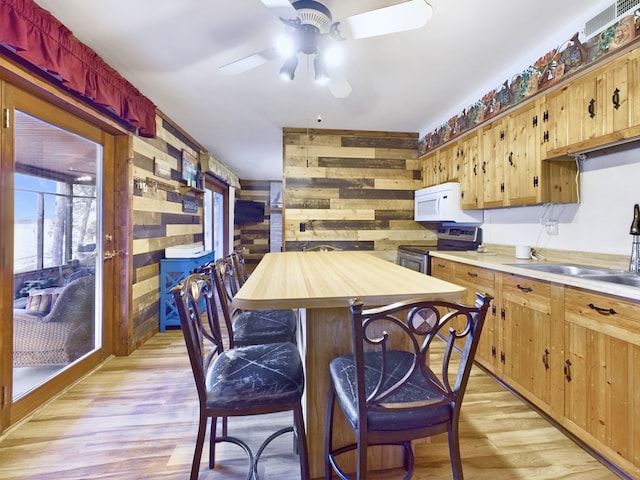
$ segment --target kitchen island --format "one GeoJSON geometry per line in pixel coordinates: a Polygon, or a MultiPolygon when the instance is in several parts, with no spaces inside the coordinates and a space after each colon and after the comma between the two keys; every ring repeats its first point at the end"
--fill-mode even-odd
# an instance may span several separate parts
{"type": "MultiPolygon", "coordinates": [[[[367,307],[382,305],[417,297],[455,301],[460,301],[465,291],[463,287],[404,268],[365,252],[355,251],[334,251],[330,252],[299,252],[267,253],[233,300],[234,307],[248,310],[293,308],[300,310],[300,325],[298,341],[304,363],[306,376],[305,405],[311,477],[324,477],[324,422],[329,384],[328,365],[331,359],[351,351],[351,335],[349,305],[351,299],[360,298],[367,307]]],[[[381,454],[378,447],[370,450],[370,468],[382,469],[401,465],[402,459],[398,448],[381,454]]],[[[334,441],[346,443],[352,436],[346,424],[334,430],[334,441]]],[[[347,467],[347,471],[354,471],[354,467],[347,467]]]]}

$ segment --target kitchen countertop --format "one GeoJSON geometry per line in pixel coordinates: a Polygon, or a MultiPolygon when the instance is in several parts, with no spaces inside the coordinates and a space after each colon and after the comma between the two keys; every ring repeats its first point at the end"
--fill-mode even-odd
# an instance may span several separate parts
{"type": "Polygon", "coordinates": [[[490,250],[486,253],[481,253],[474,251],[431,251],[430,256],[435,257],[499,271],[571,286],[640,301],[640,288],[615,283],[591,280],[582,277],[544,272],[531,269],[520,268],[512,264],[549,264],[556,263],[586,265],[624,270],[619,264],[614,265],[585,260],[581,261],[575,259],[567,260],[560,260],[556,258],[552,260],[521,260],[515,259],[513,252],[495,251],[490,250]]]}

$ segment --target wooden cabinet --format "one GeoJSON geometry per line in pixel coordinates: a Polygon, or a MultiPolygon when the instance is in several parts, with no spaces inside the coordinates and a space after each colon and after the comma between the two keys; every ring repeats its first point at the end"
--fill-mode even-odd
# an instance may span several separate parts
{"type": "Polygon", "coordinates": [[[573,157],[576,153],[605,146],[640,136],[640,47],[591,71],[585,73],[516,108],[508,114],[448,144],[423,158],[423,184],[428,186],[451,181],[461,181],[461,205],[466,209],[497,208],[511,206],[550,203],[571,203],[577,201],[577,169],[573,157]]]}
{"type": "Polygon", "coordinates": [[[422,160],[423,186],[426,187],[453,181],[458,181],[458,179],[462,161],[458,142],[454,142],[424,157],[422,160]]]}
{"type": "Polygon", "coordinates": [[[422,173],[423,187],[427,187],[437,185],[439,179],[437,174],[438,168],[437,164],[438,158],[438,150],[428,155],[421,159],[421,167],[422,173]]]}
{"type": "Polygon", "coordinates": [[[631,122],[629,104],[630,91],[629,70],[630,60],[628,56],[624,57],[609,63],[601,72],[598,76],[598,84],[602,97],[602,135],[607,135],[627,129],[631,126],[631,122]]]}
{"type": "Polygon", "coordinates": [[[467,288],[466,302],[474,302],[476,291],[487,292],[495,297],[486,320],[476,357],[477,362],[491,372],[604,457],[635,478],[640,478],[640,391],[640,301],[632,301],[600,293],[440,258],[432,257],[432,275],[467,288]]]}
{"type": "Polygon", "coordinates": [[[494,208],[504,206],[504,173],[503,175],[505,145],[507,136],[506,127],[504,119],[499,119],[494,121],[490,124],[482,129],[480,134],[481,142],[479,161],[479,165],[483,181],[481,190],[482,196],[482,203],[485,208],[494,208]]]}
{"type": "Polygon", "coordinates": [[[531,102],[522,108],[518,109],[508,116],[508,138],[504,155],[505,162],[504,169],[504,180],[506,192],[506,204],[511,206],[537,203],[541,189],[541,183],[539,148],[539,140],[540,132],[538,106],[538,102],[531,102]]]}
{"type": "Polygon", "coordinates": [[[567,287],[565,298],[565,324],[564,341],[565,345],[564,426],[615,463],[619,464],[636,478],[640,477],[640,417],[637,413],[640,409],[640,325],[638,321],[639,303],[626,300],[590,291],[567,287]]]}
{"type": "Polygon", "coordinates": [[[483,206],[482,196],[483,178],[479,163],[479,134],[477,131],[472,133],[460,141],[461,145],[459,149],[461,153],[460,170],[461,196],[461,205],[462,209],[481,209],[483,206]]]}
{"type": "Polygon", "coordinates": [[[454,283],[455,279],[455,268],[456,262],[444,259],[432,257],[430,258],[431,264],[431,275],[436,278],[453,283],[454,283]]]}
{"type": "Polygon", "coordinates": [[[496,271],[466,264],[459,263],[455,265],[453,283],[466,287],[466,295],[465,302],[472,305],[476,300],[475,292],[488,293],[494,297],[485,321],[476,356],[476,361],[495,374],[501,374],[501,365],[499,356],[501,337],[496,306],[499,302],[496,285],[496,271]]]}
{"type": "Polygon", "coordinates": [[[551,283],[517,275],[503,274],[501,295],[503,328],[504,362],[503,376],[507,382],[546,413],[556,417],[561,412],[563,399],[557,392],[561,392],[562,351],[558,346],[558,339],[562,337],[562,287],[551,283]]]}
{"type": "Polygon", "coordinates": [[[197,269],[215,260],[215,255],[214,251],[209,251],[198,257],[184,258],[169,258],[160,260],[160,291],[159,314],[159,331],[164,332],[167,327],[179,327],[180,325],[178,310],[175,304],[171,290],[179,284],[191,273],[197,269]]]}
{"type": "Polygon", "coordinates": [[[542,153],[542,158],[554,158],[604,146],[640,135],[640,49],[637,49],[577,78],[546,95],[544,111],[549,120],[546,126],[547,136],[542,153]]]}

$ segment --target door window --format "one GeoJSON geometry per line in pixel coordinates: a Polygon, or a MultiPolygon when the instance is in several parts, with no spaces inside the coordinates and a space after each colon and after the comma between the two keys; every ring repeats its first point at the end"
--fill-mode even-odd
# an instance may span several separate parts
{"type": "Polygon", "coordinates": [[[13,399],[16,400],[97,348],[101,346],[101,308],[97,308],[96,278],[101,278],[101,262],[95,262],[100,248],[100,228],[99,175],[102,159],[102,146],[16,109],[14,117],[14,235],[13,264],[14,276],[13,309],[13,399]]]}

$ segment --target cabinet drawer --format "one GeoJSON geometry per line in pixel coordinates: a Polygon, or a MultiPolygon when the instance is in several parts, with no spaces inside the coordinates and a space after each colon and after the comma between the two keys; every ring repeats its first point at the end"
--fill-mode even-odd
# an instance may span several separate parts
{"type": "Polygon", "coordinates": [[[528,307],[533,308],[539,311],[549,313],[551,305],[551,288],[548,282],[517,275],[507,274],[503,274],[503,286],[502,293],[503,299],[515,304],[528,307]]]}
{"type": "Polygon", "coordinates": [[[640,345],[640,302],[634,302],[609,295],[587,290],[570,287],[566,287],[565,294],[565,320],[567,321],[604,334],[627,341],[636,345],[640,345]]]}
{"type": "Polygon", "coordinates": [[[454,277],[455,267],[456,263],[455,262],[433,257],[435,258],[431,258],[431,275],[444,280],[453,281],[454,277]]]}
{"type": "Polygon", "coordinates": [[[465,284],[472,283],[475,288],[482,288],[493,292],[495,283],[495,271],[465,264],[458,264],[455,272],[456,280],[465,284]]]}

